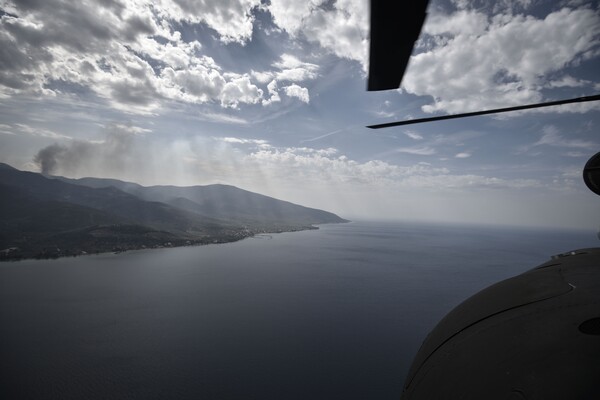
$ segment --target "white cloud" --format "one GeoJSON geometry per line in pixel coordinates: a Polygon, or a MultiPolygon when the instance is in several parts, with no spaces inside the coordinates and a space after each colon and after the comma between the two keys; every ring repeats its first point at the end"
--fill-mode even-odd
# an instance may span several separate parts
{"type": "Polygon", "coordinates": [[[547,86],[551,88],[572,87],[579,87],[592,86],[593,83],[591,81],[579,79],[573,77],[569,75],[563,75],[558,79],[549,81],[547,86]]]}
{"type": "MultiPolygon", "coordinates": [[[[475,7],[482,9],[487,8],[494,14],[508,12],[514,14],[528,9],[532,5],[537,2],[534,0],[497,0],[493,2],[482,2],[476,3],[472,0],[451,0],[451,3],[455,5],[459,10],[463,10],[475,7]]],[[[572,0],[571,3],[575,3],[572,0]]]]}
{"type": "Polygon", "coordinates": [[[600,45],[600,17],[596,11],[590,8],[569,9],[563,8],[540,19],[530,16],[501,13],[490,18],[481,11],[461,10],[449,15],[432,14],[423,29],[426,34],[421,47],[426,49],[412,57],[403,84],[403,89],[412,94],[432,96],[436,101],[423,107],[424,112],[460,112],[522,104],[534,103],[542,100],[541,89],[547,84],[542,77],[577,62],[600,45]]]}
{"type": "Polygon", "coordinates": [[[294,69],[299,68],[306,69],[312,71],[316,71],[319,67],[315,64],[309,63],[301,61],[295,56],[290,54],[285,53],[280,56],[280,59],[272,64],[275,67],[281,70],[294,69]]]}
{"type": "Polygon", "coordinates": [[[248,76],[244,75],[231,80],[225,84],[221,93],[221,106],[237,108],[239,103],[254,104],[258,103],[261,99],[264,92],[251,82],[248,76]]]}
{"type": "Polygon", "coordinates": [[[216,67],[213,60],[208,57],[203,57],[196,60],[194,65],[186,69],[178,70],[168,67],[162,70],[159,81],[161,93],[166,97],[193,103],[204,103],[219,100],[223,107],[237,108],[240,103],[251,104],[256,104],[262,99],[263,91],[251,82],[249,75],[244,75],[225,73],[221,73],[220,68],[216,67]]]}
{"type": "Polygon", "coordinates": [[[294,1],[292,0],[271,0],[268,9],[277,25],[291,34],[296,34],[301,29],[304,19],[309,16],[313,9],[317,8],[325,0],[294,1]]]}
{"type": "Polygon", "coordinates": [[[278,85],[276,80],[272,80],[267,86],[267,89],[270,96],[268,99],[263,99],[262,104],[266,106],[267,105],[281,101],[281,99],[278,92],[278,85]]]}
{"type": "Polygon", "coordinates": [[[21,134],[25,134],[33,136],[42,137],[51,139],[64,140],[64,139],[71,140],[72,138],[70,136],[55,132],[46,128],[34,127],[27,124],[15,123],[12,127],[12,133],[17,132],[21,134]]]}
{"type": "Polygon", "coordinates": [[[467,152],[460,152],[462,153],[457,153],[455,156],[455,158],[467,158],[471,157],[472,154],[467,152]]]}
{"type": "Polygon", "coordinates": [[[540,146],[545,145],[554,147],[588,149],[597,147],[597,143],[585,140],[577,139],[569,139],[565,138],[558,133],[557,129],[551,126],[547,126],[549,127],[544,128],[544,132],[539,140],[531,146],[540,146]]]}
{"type": "Polygon", "coordinates": [[[146,1],[110,2],[72,2],[59,0],[5,3],[5,10],[19,17],[4,14],[0,31],[0,46],[5,50],[0,60],[0,96],[7,97],[21,93],[50,96],[59,96],[75,87],[90,91],[114,108],[130,113],[151,113],[160,108],[165,101],[172,100],[190,103],[216,103],[226,107],[237,107],[241,104],[255,104],[261,101],[263,91],[250,81],[250,75],[229,74],[221,69],[213,59],[202,54],[202,45],[197,41],[183,41],[181,33],[175,29],[176,22],[205,23],[217,31],[224,42],[245,42],[251,36],[253,21],[252,11],[260,2],[252,0],[205,1],[195,2],[183,0],[150,2],[146,1]]]}
{"type": "Polygon", "coordinates": [[[292,84],[292,85],[284,87],[283,89],[286,95],[290,97],[295,97],[305,103],[309,103],[310,98],[309,97],[308,89],[303,87],[301,87],[295,84],[292,84]]]}
{"type": "Polygon", "coordinates": [[[547,146],[566,149],[575,149],[564,154],[571,157],[577,157],[583,154],[587,154],[589,156],[591,154],[585,153],[581,153],[582,150],[590,150],[598,147],[598,143],[592,141],[575,138],[566,138],[560,134],[558,129],[552,125],[547,125],[542,129],[542,133],[539,139],[535,142],[530,144],[519,146],[516,150],[516,154],[520,154],[530,152],[535,148],[542,146],[547,146]]]}
{"type": "Polygon", "coordinates": [[[4,124],[0,123],[0,133],[8,135],[14,135],[16,134],[12,126],[8,124],[4,124]]]}
{"type": "Polygon", "coordinates": [[[132,134],[137,135],[143,136],[147,133],[152,132],[152,130],[150,129],[132,125],[120,124],[114,124],[114,127],[124,132],[128,132],[132,134]]]}
{"type": "MultiPolygon", "coordinates": [[[[261,72],[252,71],[252,74],[259,82],[264,83],[268,81],[267,90],[269,98],[261,100],[264,107],[281,101],[279,93],[279,82],[299,82],[316,79],[318,75],[318,65],[302,61],[290,54],[285,53],[280,56],[279,60],[271,65],[277,70],[273,71],[261,72]]],[[[309,93],[307,88],[301,87],[295,83],[282,88],[284,92],[288,97],[295,97],[306,103],[309,103],[309,93]]]]}
{"type": "Polygon", "coordinates": [[[302,1],[288,0],[272,0],[268,10],[272,15],[275,23],[293,37],[301,35],[310,41],[318,44],[324,49],[339,57],[361,62],[365,71],[367,63],[369,22],[368,17],[369,13],[368,2],[364,0],[338,0],[332,3],[321,0],[302,1]]]}
{"type": "Polygon", "coordinates": [[[281,71],[276,74],[277,79],[281,81],[285,81],[300,82],[305,80],[312,79],[316,78],[316,74],[308,69],[300,68],[295,68],[291,69],[288,69],[281,71]]]}
{"type": "Polygon", "coordinates": [[[205,23],[219,34],[220,39],[225,43],[234,42],[244,43],[250,39],[252,34],[254,18],[253,14],[253,10],[261,5],[259,0],[159,0],[153,2],[153,10],[164,18],[171,19],[178,21],[193,23],[205,23]]]}
{"type": "Polygon", "coordinates": [[[393,150],[395,152],[400,153],[404,153],[416,155],[424,155],[426,156],[436,154],[436,150],[434,148],[426,146],[420,146],[418,147],[414,146],[412,147],[400,147],[393,150]]]}
{"type": "Polygon", "coordinates": [[[403,134],[410,138],[414,140],[422,140],[423,138],[423,136],[416,132],[412,131],[404,131],[403,134]]]}
{"type": "Polygon", "coordinates": [[[213,139],[217,140],[218,141],[222,141],[227,143],[240,144],[249,144],[264,145],[268,144],[268,141],[261,139],[248,139],[233,137],[214,137],[213,139]]]}
{"type": "Polygon", "coordinates": [[[460,10],[450,15],[440,14],[433,14],[428,17],[427,21],[422,30],[429,35],[443,35],[456,36],[460,35],[475,36],[479,36],[484,35],[488,27],[488,17],[483,13],[472,10],[460,10]]]}
{"type": "Polygon", "coordinates": [[[136,42],[132,44],[132,48],[153,60],[158,61],[175,69],[187,68],[196,63],[196,57],[202,59],[201,64],[213,69],[219,69],[212,59],[208,57],[203,58],[200,54],[202,47],[198,41],[184,42],[180,39],[175,39],[165,43],[161,43],[154,38],[145,36],[138,38],[136,42]]]}
{"type": "Polygon", "coordinates": [[[251,71],[251,74],[259,83],[264,84],[271,81],[273,79],[274,73],[267,71],[261,71],[263,72],[255,71],[251,71]]]}
{"type": "MultiPolygon", "coordinates": [[[[74,85],[93,93],[112,107],[128,113],[155,114],[168,100],[195,104],[216,103],[225,108],[239,108],[241,104],[262,104],[266,106],[280,101],[280,87],[286,82],[281,90],[288,96],[309,102],[308,89],[295,83],[317,79],[319,68],[316,64],[300,60],[292,54],[284,53],[272,65],[273,71],[252,71],[234,74],[223,70],[214,59],[204,54],[202,44],[195,40],[183,40],[178,23],[206,24],[217,32],[221,41],[245,43],[251,38],[254,21],[254,11],[260,4],[259,0],[196,1],[184,0],[162,0],[154,2],[138,0],[121,3],[105,2],[66,2],[62,0],[7,3],[6,10],[19,16],[3,15],[2,20],[4,28],[0,30],[0,44],[7,56],[0,59],[0,96],[7,97],[20,93],[51,96],[61,95],[71,90],[74,85]],[[267,84],[266,90],[257,86],[267,84]]],[[[351,3],[340,1],[336,12],[354,12],[356,8],[351,3]]],[[[313,2],[311,6],[318,7],[320,2],[313,2]]]]}
{"type": "MultiPolygon", "coordinates": [[[[564,154],[569,157],[579,158],[589,156],[589,154],[579,151],[570,151],[564,154]]],[[[578,177],[579,176],[581,171],[578,171],[579,173],[578,177]]]]}
{"type": "Polygon", "coordinates": [[[374,112],[374,114],[375,116],[385,118],[390,118],[396,115],[394,114],[396,113],[389,111],[378,110],[374,112]]]}
{"type": "MultiPolygon", "coordinates": [[[[184,25],[204,24],[214,30],[216,38],[225,43],[246,44],[252,37],[257,9],[270,12],[276,25],[299,42],[292,44],[300,46],[305,39],[321,47],[309,53],[311,59],[318,59],[324,52],[367,65],[368,5],[367,0],[308,1],[276,0],[263,4],[258,0],[157,0],[101,1],[32,0],[27,2],[5,1],[0,40],[3,55],[0,59],[0,97],[6,98],[20,93],[44,96],[62,96],[74,87],[81,92],[91,92],[116,109],[130,113],[155,113],[167,100],[197,104],[214,103],[226,108],[236,108],[243,104],[262,104],[266,106],[280,101],[280,91],[307,102],[309,98],[304,81],[316,79],[319,73],[317,64],[304,61],[291,54],[292,45],[273,65],[271,71],[250,71],[230,74],[204,53],[203,44],[188,39],[178,31],[184,25]]],[[[543,88],[579,87],[599,84],[566,75],[558,75],[547,81],[540,77],[598,54],[599,17],[595,10],[583,6],[578,9],[563,8],[541,19],[514,13],[527,10],[529,2],[505,0],[492,18],[461,3],[459,11],[446,15],[432,13],[424,29],[425,37],[420,43],[424,51],[412,58],[403,88],[409,93],[432,96],[436,101],[422,108],[428,112],[444,111],[453,112],[539,101],[543,88]]],[[[558,112],[584,112],[597,106],[587,104],[554,108],[558,112]]],[[[380,111],[379,116],[391,116],[389,111],[380,111]]]]}
{"type": "Polygon", "coordinates": [[[199,119],[214,122],[232,124],[238,124],[243,125],[248,123],[248,121],[242,118],[233,115],[227,114],[217,113],[205,112],[199,114],[199,119]]]}
{"type": "Polygon", "coordinates": [[[420,163],[410,166],[400,166],[377,160],[373,160],[361,163],[339,154],[338,150],[332,149],[287,148],[283,149],[272,147],[254,152],[247,156],[248,160],[258,163],[263,174],[268,172],[270,178],[277,183],[286,179],[291,182],[302,181],[314,183],[318,181],[324,184],[334,184],[349,183],[371,187],[422,188],[440,190],[449,190],[471,188],[531,188],[542,187],[541,182],[530,179],[516,179],[512,180],[471,174],[452,174],[447,168],[437,168],[425,163],[420,163]]]}

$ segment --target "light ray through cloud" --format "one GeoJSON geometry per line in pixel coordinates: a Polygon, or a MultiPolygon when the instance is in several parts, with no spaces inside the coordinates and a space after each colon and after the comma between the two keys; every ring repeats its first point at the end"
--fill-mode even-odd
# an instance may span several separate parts
{"type": "Polygon", "coordinates": [[[364,126],[399,118],[469,111],[596,94],[600,87],[600,10],[595,2],[504,2],[490,3],[431,0],[428,18],[411,60],[402,88],[386,92],[365,92],[368,39],[368,1],[350,0],[298,2],[289,0],[165,1],[0,1],[0,161],[22,168],[72,176],[92,175],[125,179],[147,184],[191,184],[227,183],[294,202],[363,218],[411,218],[583,228],[598,224],[583,215],[600,215],[599,207],[575,174],[600,147],[597,137],[600,115],[598,102],[437,123],[373,132],[364,126]]]}

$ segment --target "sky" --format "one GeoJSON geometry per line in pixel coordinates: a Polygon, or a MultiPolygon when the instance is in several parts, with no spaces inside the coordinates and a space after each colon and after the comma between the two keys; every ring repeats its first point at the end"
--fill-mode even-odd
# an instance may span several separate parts
{"type": "Polygon", "coordinates": [[[519,112],[373,130],[364,127],[371,124],[600,94],[600,6],[594,1],[503,0],[499,1],[431,0],[428,15],[399,90],[366,92],[370,14],[367,0],[78,0],[0,0],[0,161],[20,169],[72,177],[95,176],[133,181],[145,185],[166,184],[183,185],[228,184],[296,203],[335,212],[344,218],[494,224],[597,230],[600,225],[600,199],[586,188],[580,175],[587,160],[600,149],[600,101],[519,112]]]}

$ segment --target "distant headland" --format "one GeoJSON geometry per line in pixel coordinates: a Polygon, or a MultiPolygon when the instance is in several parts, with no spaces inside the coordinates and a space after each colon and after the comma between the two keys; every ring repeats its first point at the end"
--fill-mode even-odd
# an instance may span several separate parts
{"type": "Polygon", "coordinates": [[[119,252],[129,250],[231,242],[262,233],[274,233],[316,229],[315,224],[349,222],[330,212],[302,206],[227,185],[215,185],[180,187],[174,186],[143,186],[133,183],[110,179],[91,178],[71,179],[18,170],[6,164],[0,164],[0,261],[34,258],[52,258],[108,252],[119,252]]]}

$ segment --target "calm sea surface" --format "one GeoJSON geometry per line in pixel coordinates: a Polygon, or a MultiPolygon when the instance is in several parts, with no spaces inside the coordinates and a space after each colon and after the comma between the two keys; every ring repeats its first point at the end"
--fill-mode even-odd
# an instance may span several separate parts
{"type": "Polygon", "coordinates": [[[45,261],[27,261],[0,264],[0,399],[303,399],[398,399],[410,363],[426,334],[455,305],[486,286],[529,269],[548,260],[552,254],[600,244],[594,232],[551,232],[474,227],[373,223],[322,225],[320,230],[262,236],[230,244],[130,252],[45,261]]]}

